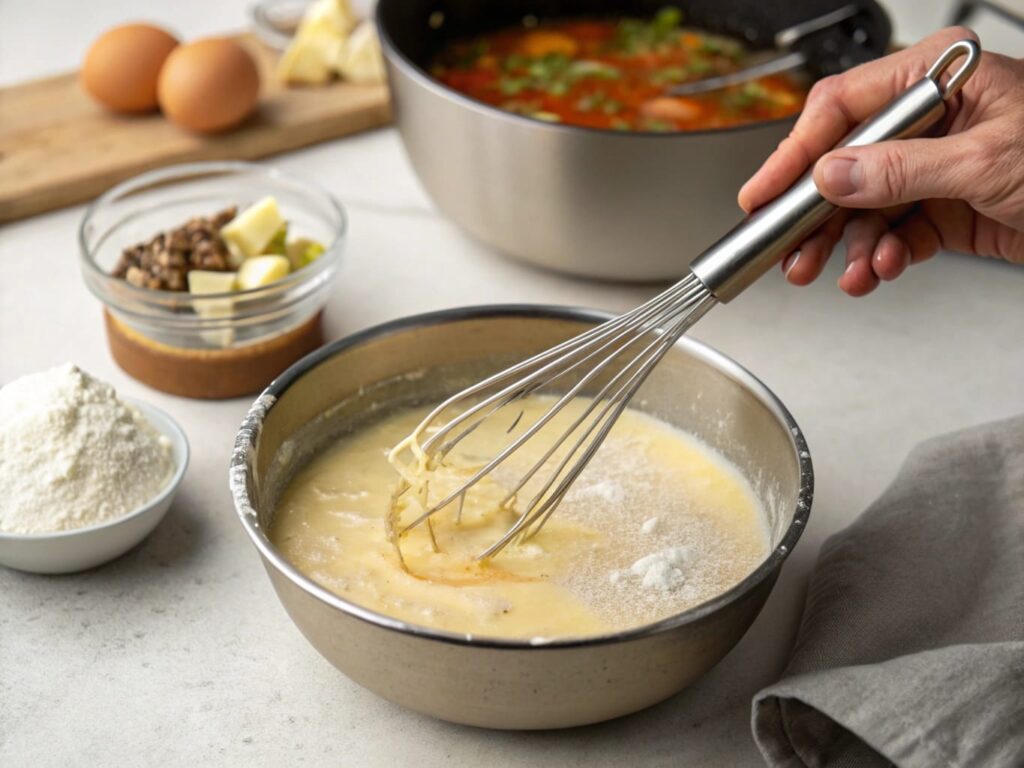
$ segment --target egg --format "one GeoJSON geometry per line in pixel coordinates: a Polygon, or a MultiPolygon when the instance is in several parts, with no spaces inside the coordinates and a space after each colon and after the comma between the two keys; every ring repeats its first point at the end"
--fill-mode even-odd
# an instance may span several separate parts
{"type": "Polygon", "coordinates": [[[166,117],[182,127],[195,132],[212,133],[226,130],[238,124],[251,114],[258,101],[260,81],[257,65],[250,54],[236,42],[222,38],[208,38],[177,47],[168,57],[160,73],[158,84],[158,102],[166,117]]]}
{"type": "Polygon", "coordinates": [[[157,106],[157,87],[160,70],[165,61],[178,44],[176,38],[159,27],[143,24],[130,24],[112,28],[100,36],[91,46],[87,52],[80,71],[80,80],[86,92],[108,109],[119,112],[144,112],[152,110],[157,106]]]}

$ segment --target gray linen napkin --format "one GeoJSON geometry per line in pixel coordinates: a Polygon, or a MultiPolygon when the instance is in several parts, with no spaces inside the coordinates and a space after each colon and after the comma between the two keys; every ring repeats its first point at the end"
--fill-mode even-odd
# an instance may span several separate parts
{"type": "Polygon", "coordinates": [[[963,766],[1024,767],[1024,416],[930,440],[914,449],[889,489],[857,521],[825,542],[809,587],[807,602],[794,651],[783,679],[754,696],[752,723],[755,740],[770,766],[963,766]]]}

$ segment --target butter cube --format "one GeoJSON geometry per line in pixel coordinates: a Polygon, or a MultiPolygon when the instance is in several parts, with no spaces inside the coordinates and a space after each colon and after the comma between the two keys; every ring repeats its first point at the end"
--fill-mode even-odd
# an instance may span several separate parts
{"type": "Polygon", "coordinates": [[[337,33],[339,38],[343,38],[349,34],[356,25],[357,21],[349,0],[316,0],[308,6],[304,14],[298,31],[318,27],[330,29],[337,33]]]}
{"type": "Polygon", "coordinates": [[[305,31],[300,30],[292,40],[277,65],[277,76],[285,83],[315,85],[325,83],[333,77],[333,62],[337,59],[345,40],[329,29],[313,28],[305,31]]]}
{"type": "Polygon", "coordinates": [[[337,72],[348,81],[358,84],[382,84],[387,79],[381,45],[375,24],[368,20],[359,24],[348,39],[336,61],[337,72]]]}
{"type": "Polygon", "coordinates": [[[202,295],[231,292],[235,290],[236,272],[230,272],[199,270],[191,270],[187,276],[190,294],[202,295]]]}
{"type": "Polygon", "coordinates": [[[280,229],[285,225],[285,221],[281,215],[275,198],[268,196],[257,202],[239,214],[221,229],[220,233],[228,247],[232,258],[232,266],[238,267],[243,259],[260,254],[280,229]]]}
{"type": "Polygon", "coordinates": [[[332,77],[334,68],[348,35],[357,23],[348,0],[316,0],[307,9],[297,31],[276,67],[279,78],[286,83],[311,84],[322,84],[332,77]]]}
{"type": "Polygon", "coordinates": [[[239,269],[237,277],[237,285],[240,290],[248,290],[268,285],[288,275],[291,270],[288,258],[280,255],[262,255],[248,258],[244,261],[239,269]]]}
{"type": "MultiPolygon", "coordinates": [[[[191,270],[187,276],[190,294],[198,296],[203,295],[228,293],[236,290],[236,273],[201,270],[191,270]]],[[[230,298],[195,299],[193,306],[197,314],[206,319],[217,319],[230,317],[234,311],[235,301],[230,298]]],[[[227,347],[234,343],[235,331],[230,327],[220,329],[204,329],[200,331],[201,337],[212,346],[227,347]]]]}

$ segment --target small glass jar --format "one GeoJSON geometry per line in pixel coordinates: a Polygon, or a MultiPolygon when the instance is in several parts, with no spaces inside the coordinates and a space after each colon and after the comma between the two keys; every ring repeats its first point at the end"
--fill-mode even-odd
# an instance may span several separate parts
{"type": "Polygon", "coordinates": [[[79,231],[82,273],[88,289],[103,302],[108,342],[115,361],[129,374],[156,389],[188,397],[225,398],[258,392],[291,363],[322,344],[321,312],[341,259],[348,224],[344,209],[329,193],[308,182],[264,165],[239,162],[208,162],[173,166],[140,175],[111,189],[88,206],[79,231]],[[240,211],[267,195],[276,198],[291,237],[311,238],[323,244],[326,250],[311,263],[268,285],[250,290],[204,295],[139,287],[111,274],[125,249],[181,226],[195,216],[211,216],[233,205],[240,211]]]}

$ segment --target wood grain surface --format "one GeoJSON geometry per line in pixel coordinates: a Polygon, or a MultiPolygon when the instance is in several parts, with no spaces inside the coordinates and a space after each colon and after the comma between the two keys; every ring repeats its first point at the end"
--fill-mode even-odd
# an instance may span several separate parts
{"type": "Polygon", "coordinates": [[[74,72],[0,89],[0,223],[92,199],[116,183],[149,169],[176,163],[203,160],[259,158],[380,126],[391,120],[386,86],[358,86],[337,82],[315,87],[284,87],[272,72],[278,54],[250,35],[236,37],[255,57],[261,70],[261,97],[257,112],[235,130],[212,137],[189,133],[156,113],[142,116],[122,116],[107,112],[84,93],[74,72]]]}

